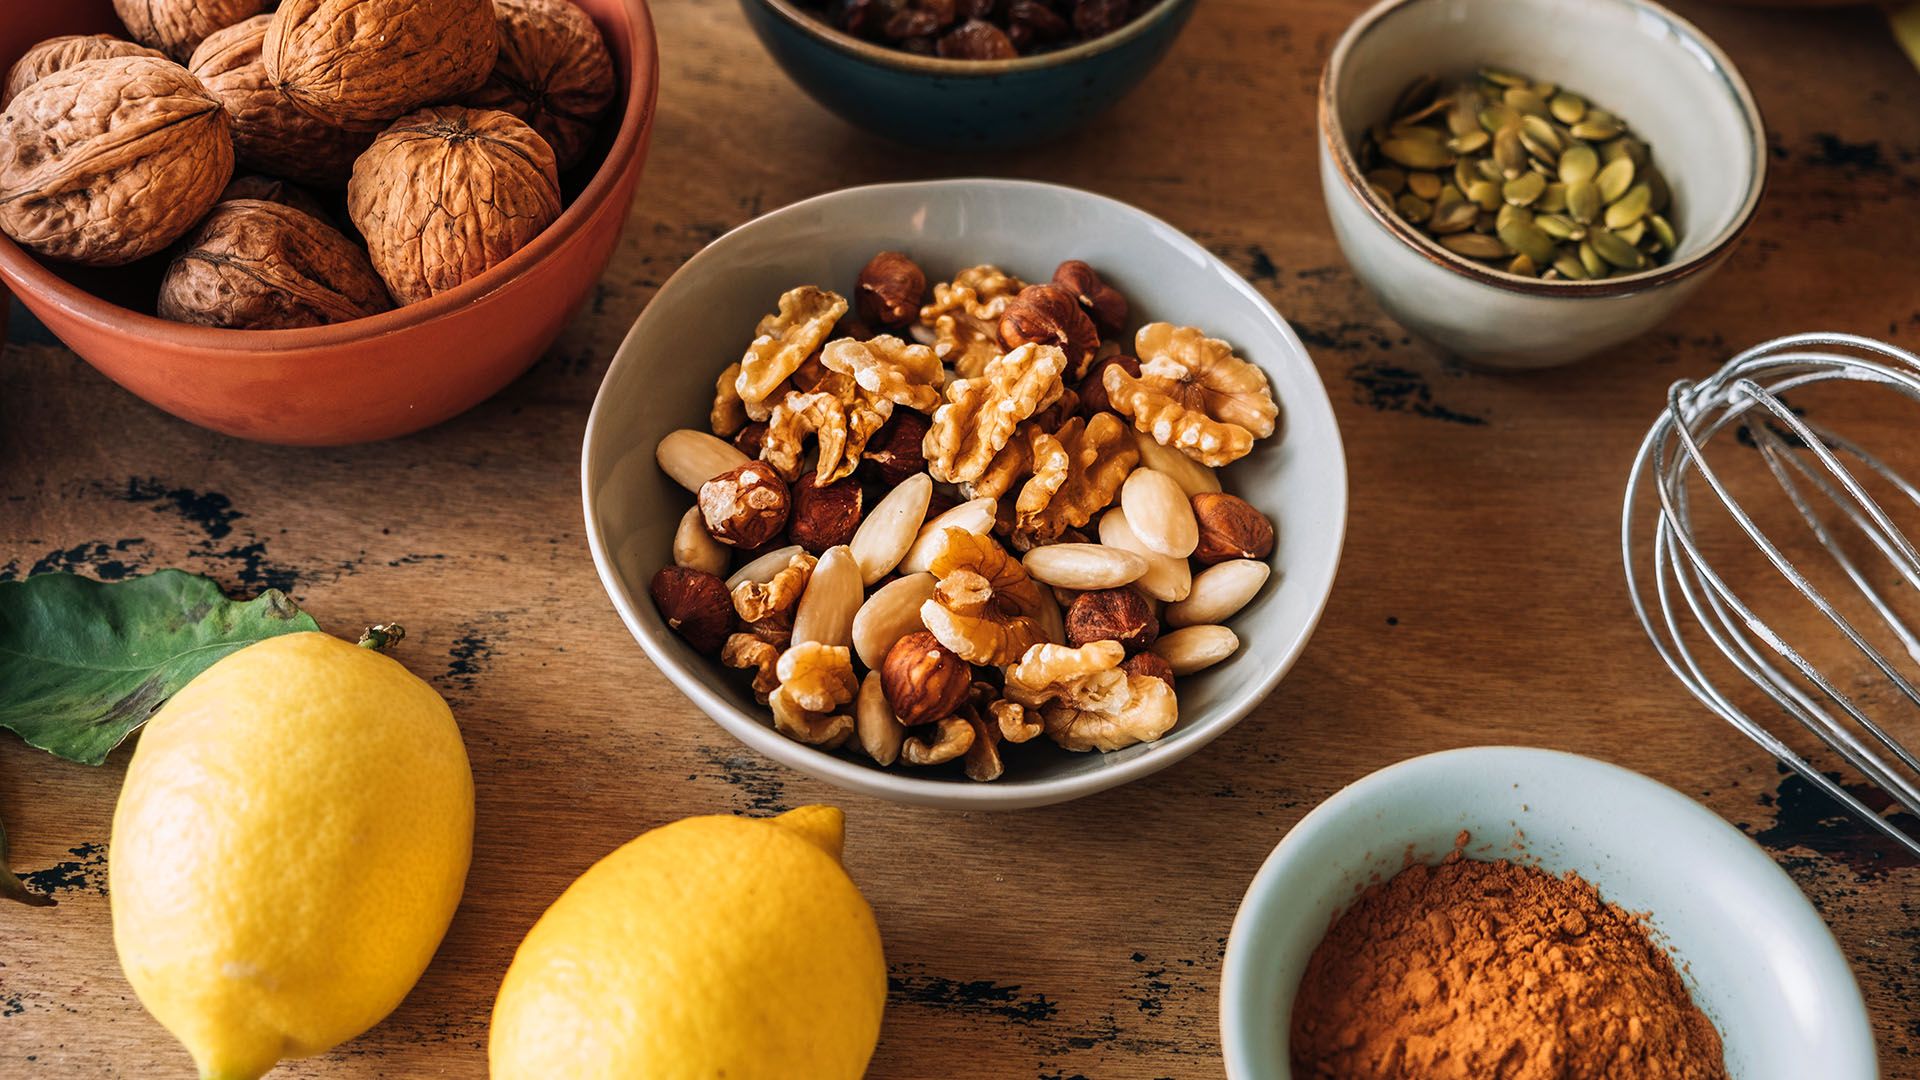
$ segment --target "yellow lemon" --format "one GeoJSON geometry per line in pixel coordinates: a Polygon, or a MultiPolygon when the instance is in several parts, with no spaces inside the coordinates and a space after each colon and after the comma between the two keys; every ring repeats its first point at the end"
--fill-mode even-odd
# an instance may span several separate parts
{"type": "Polygon", "coordinates": [[[489,1052],[491,1080],[797,1080],[860,1078],[877,1042],[886,992],[886,968],[872,911],[839,863],[844,819],[838,808],[810,805],[772,819],[711,816],[686,819],[648,832],[605,857],[571,885],[533,927],[517,952],[494,1005],[489,1052]]]}
{"type": "Polygon", "coordinates": [[[172,698],[144,728],[116,808],[108,860],[114,940],[123,969],[143,1005],[192,1052],[203,1080],[253,1080],[282,1058],[317,1054],[359,1034],[386,1016],[414,985],[437,948],[462,893],[471,850],[474,792],[468,759],[453,717],[439,694],[392,659],[323,634],[303,633],[269,639],[223,657],[172,698]]]}

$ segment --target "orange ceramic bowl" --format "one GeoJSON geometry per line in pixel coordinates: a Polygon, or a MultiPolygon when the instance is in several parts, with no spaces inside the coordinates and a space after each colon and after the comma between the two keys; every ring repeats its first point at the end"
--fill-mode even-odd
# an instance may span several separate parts
{"type": "MultiPolygon", "coordinates": [[[[598,169],[573,195],[560,217],[533,242],[496,267],[453,290],[370,318],[322,327],[263,331],[217,329],[166,321],[151,315],[158,275],[156,266],[95,270],[42,261],[0,236],[0,279],[62,341],[112,380],[158,407],[200,426],[248,439],[295,445],[338,445],[402,436],[452,417],[492,395],[528,368],[552,342],[604,270],[625,222],[648,146],[658,88],[657,40],[645,0],[573,0],[594,18],[610,47],[624,92],[608,124],[617,124],[598,169]]],[[[58,34],[106,32],[124,35],[109,0],[16,4],[0,22],[0,71],[37,42],[58,34]]]]}

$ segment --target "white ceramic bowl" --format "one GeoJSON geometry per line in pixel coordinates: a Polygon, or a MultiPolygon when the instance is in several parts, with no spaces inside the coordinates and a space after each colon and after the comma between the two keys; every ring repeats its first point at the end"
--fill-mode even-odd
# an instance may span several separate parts
{"type": "Polygon", "coordinates": [[[1649,0],[1384,0],[1357,19],[1337,43],[1321,76],[1318,106],[1322,191],[1337,238],[1356,274],[1397,321],[1464,359],[1491,367],[1536,368],[1568,363],[1630,339],[1653,327],[1696,291],[1729,255],[1754,212],[1766,181],[1766,138],[1755,100],[1727,57],[1691,24],[1649,0]],[[1670,263],[1632,275],[1587,282],[1517,279],[1445,250],[1370,197],[1352,151],[1360,134],[1384,117],[1405,85],[1418,75],[1462,76],[1485,64],[1560,83],[1618,114],[1648,143],[1673,192],[1678,248],[1670,263]]]}
{"type": "Polygon", "coordinates": [[[1222,977],[1221,1019],[1226,1070],[1232,1080],[1287,1080],[1289,1022],[1299,978],[1333,919],[1375,875],[1384,880],[1403,867],[1409,851],[1429,862],[1447,854],[1461,829],[1472,833],[1469,857],[1527,859],[1555,874],[1574,870],[1625,911],[1646,912],[1657,941],[1670,951],[1694,998],[1721,1033],[1733,1080],[1873,1080],[1877,1073],[1873,1036],[1858,987],[1828,928],[1788,876],[1758,846],[1715,814],[1680,793],[1631,771],[1576,755],[1530,748],[1482,747],[1425,755],[1373,773],[1330,797],[1291,830],[1258,872],[1233,922],[1222,977]],[[1523,851],[1513,851],[1517,830],[1524,834],[1523,851]]]}
{"type": "MultiPolygon", "coordinates": [[[[653,662],[700,708],[748,746],[787,765],[842,787],[895,801],[958,808],[1018,808],[1072,799],[1147,775],[1187,756],[1229,728],[1268,694],[1302,651],[1330,591],[1343,540],[1346,514],[1345,460],[1328,397],[1309,356],[1284,319],[1230,268],[1168,224],[1112,199],[1068,188],[1008,180],[972,179],[864,187],[822,195],[765,215],[715,241],[680,268],[644,310],[611,363],[586,427],[581,479],[588,537],[598,572],[618,612],[653,662]],[[691,499],[654,464],[655,442],[672,428],[704,427],[716,374],[742,352],[755,324],[783,291],[803,283],[846,291],[875,251],[910,252],[934,280],[987,260],[1031,280],[1046,280],[1064,258],[1084,258],[1130,298],[1137,322],[1161,319],[1194,325],[1228,341],[1267,373],[1283,416],[1283,429],[1223,473],[1223,482],[1275,518],[1280,535],[1269,585],[1233,622],[1244,644],[1238,654],[1209,671],[1180,680],[1181,719],[1160,742],[1109,754],[1069,754],[1042,740],[1008,749],[1006,776],[980,784],[943,770],[889,769],[804,746],[776,733],[738,675],[691,651],[660,619],[648,593],[650,577],[669,560],[670,536],[691,499]]],[[[640,724],[680,723],[675,717],[638,717],[640,724]]]]}

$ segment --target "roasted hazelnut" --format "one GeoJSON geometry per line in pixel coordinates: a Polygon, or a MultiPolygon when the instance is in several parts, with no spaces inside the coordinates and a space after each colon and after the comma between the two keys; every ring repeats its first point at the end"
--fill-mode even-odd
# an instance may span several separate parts
{"type": "Polygon", "coordinates": [[[650,592],[658,610],[667,624],[697,651],[706,654],[718,653],[727,638],[734,612],[730,594],[723,580],[714,574],[686,567],[668,566],[657,572],[650,583],[650,592]]]}
{"type": "Polygon", "coordinates": [[[857,480],[850,476],[825,485],[816,485],[817,473],[809,472],[798,479],[792,489],[792,504],[788,528],[789,540],[817,556],[830,548],[850,541],[861,519],[863,494],[857,480]]]}
{"type": "Polygon", "coordinates": [[[1052,283],[1068,291],[1087,312],[1100,334],[1107,338],[1119,335],[1125,328],[1129,314],[1129,304],[1120,292],[1104,282],[1090,265],[1080,260],[1068,260],[1056,268],[1052,283]]]}
{"type": "Polygon", "coordinates": [[[998,328],[1001,343],[1009,350],[1031,343],[1057,346],[1067,354],[1070,375],[1076,379],[1083,376],[1099,344],[1099,334],[1090,318],[1071,293],[1056,284],[1029,285],[1004,309],[998,328]]]}
{"type": "Polygon", "coordinates": [[[1078,391],[1083,410],[1089,415],[1104,411],[1114,411],[1104,383],[1104,373],[1107,368],[1118,366],[1136,379],[1142,375],[1141,363],[1136,358],[1122,354],[1104,358],[1096,362],[1079,385],[1078,391]]]}
{"type": "Polygon", "coordinates": [[[912,476],[928,471],[923,446],[930,423],[925,415],[906,408],[896,408],[892,416],[868,443],[863,459],[873,465],[882,483],[889,488],[896,486],[912,476]]]}
{"type": "Polygon", "coordinates": [[[732,444],[750,459],[759,458],[769,426],[766,421],[747,422],[732,438],[732,444]]]}
{"type": "Polygon", "coordinates": [[[989,60],[1012,59],[1018,56],[1018,52],[1008,35],[998,27],[981,19],[972,19],[963,23],[940,38],[937,47],[937,53],[941,58],[972,60],[989,60]]]}
{"type": "Polygon", "coordinates": [[[923,270],[907,255],[897,252],[884,251],[875,255],[862,270],[857,278],[856,303],[860,317],[873,325],[888,329],[901,329],[916,320],[927,286],[927,279],[923,270]]]}
{"type": "Polygon", "coordinates": [[[1250,504],[1237,496],[1220,492],[1203,492],[1192,496],[1191,500],[1198,526],[1199,542],[1192,556],[1198,562],[1209,565],[1233,559],[1264,559],[1271,554],[1275,543],[1275,530],[1270,521],[1250,504]]]}
{"type": "Polygon", "coordinates": [[[1170,686],[1175,686],[1175,676],[1172,666],[1167,660],[1155,653],[1149,652],[1140,652],[1126,659],[1119,667],[1129,675],[1142,675],[1160,678],[1170,686]]]}
{"type": "Polygon", "coordinates": [[[1083,592],[1069,605],[1065,618],[1065,629],[1068,643],[1076,648],[1094,641],[1109,640],[1117,641],[1131,653],[1151,646],[1158,635],[1158,621],[1144,597],[1131,588],[1121,587],[1083,592]]]}
{"type": "Polygon", "coordinates": [[[720,543],[745,549],[758,548],[780,535],[789,518],[790,496],[787,488],[769,465],[755,461],[736,467],[705,482],[699,490],[697,500],[709,533],[720,543]]]}
{"type": "Polygon", "coordinates": [[[1012,0],[1007,6],[1007,30],[1009,37],[1018,48],[1024,49],[1036,43],[1048,43],[1068,37],[1073,32],[1070,23],[1043,0],[1012,0]]]}
{"type": "Polygon", "coordinates": [[[962,20],[987,19],[1001,0],[956,0],[956,17],[962,20]]]}
{"type": "Polygon", "coordinates": [[[972,666],[940,644],[931,632],[919,631],[902,638],[891,647],[881,665],[882,690],[900,722],[907,726],[930,723],[952,716],[966,699],[972,684],[972,666]]]}
{"type": "Polygon", "coordinates": [[[1118,29],[1131,18],[1131,0],[1076,0],[1071,17],[1074,28],[1081,37],[1088,40],[1104,36],[1118,29]]]}

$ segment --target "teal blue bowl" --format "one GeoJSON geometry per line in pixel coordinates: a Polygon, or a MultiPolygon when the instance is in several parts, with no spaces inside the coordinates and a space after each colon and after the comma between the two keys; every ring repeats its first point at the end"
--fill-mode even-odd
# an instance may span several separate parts
{"type": "Polygon", "coordinates": [[[1064,49],[1008,60],[972,61],[923,56],[852,37],[788,0],[740,0],[750,24],[771,55],[799,86],[824,106],[858,126],[902,143],[938,149],[986,149],[1036,143],[1069,134],[1109,107],[1141,81],[1166,52],[1190,16],[1196,0],[1162,0],[1114,33],[1064,49]]]}

